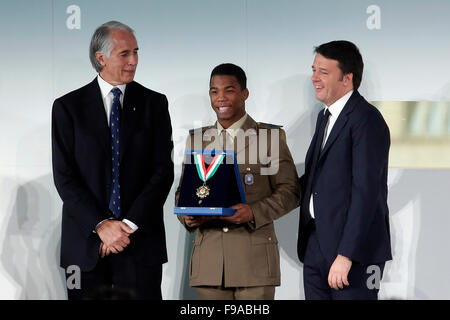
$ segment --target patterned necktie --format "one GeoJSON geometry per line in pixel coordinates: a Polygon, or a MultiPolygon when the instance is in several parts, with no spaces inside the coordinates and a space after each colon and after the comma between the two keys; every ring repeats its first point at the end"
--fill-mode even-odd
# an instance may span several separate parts
{"type": "Polygon", "coordinates": [[[111,91],[114,96],[111,110],[110,119],[110,131],[111,135],[112,155],[112,191],[110,199],[109,208],[114,214],[117,219],[120,215],[120,208],[121,204],[120,195],[119,172],[120,168],[119,162],[120,154],[120,120],[121,110],[120,99],[121,91],[117,88],[113,88],[111,91]]]}

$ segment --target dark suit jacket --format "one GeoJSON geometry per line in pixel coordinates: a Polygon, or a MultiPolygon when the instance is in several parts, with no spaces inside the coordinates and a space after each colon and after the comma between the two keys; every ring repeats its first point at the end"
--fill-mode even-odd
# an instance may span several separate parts
{"type": "MultiPolygon", "coordinates": [[[[312,194],[314,198],[315,227],[321,249],[328,262],[332,264],[338,253],[362,264],[380,263],[392,259],[391,252],[387,194],[388,155],[390,144],[389,130],[380,112],[366,101],[358,92],[354,91],[335,123],[318,160],[315,178],[312,185],[312,194]]],[[[299,258],[303,262],[309,230],[307,209],[311,200],[302,197],[299,228],[298,249],[299,258]]],[[[305,176],[301,180],[306,183],[311,169],[313,148],[317,138],[317,131],[324,116],[322,110],[317,117],[316,131],[305,159],[305,176]]]]}
{"type": "MultiPolygon", "coordinates": [[[[61,266],[78,265],[82,271],[89,271],[93,269],[99,257],[100,238],[93,231],[99,222],[112,216],[108,208],[112,185],[111,178],[111,151],[110,132],[97,78],[87,85],[55,100],[52,112],[52,154],[54,183],[63,202],[61,253],[61,266]]],[[[136,261],[149,265],[165,263],[167,258],[163,213],[163,206],[173,181],[173,163],[171,157],[173,145],[171,138],[171,125],[166,96],[145,88],[134,81],[126,85],[124,97],[121,125],[120,164],[120,178],[122,213],[120,220],[125,218],[136,224],[139,229],[130,236],[131,243],[124,251],[134,256],[136,261]]]]}

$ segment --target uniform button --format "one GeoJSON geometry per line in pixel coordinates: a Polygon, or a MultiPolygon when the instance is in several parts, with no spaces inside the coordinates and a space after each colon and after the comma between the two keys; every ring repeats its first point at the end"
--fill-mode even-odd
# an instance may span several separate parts
{"type": "Polygon", "coordinates": [[[270,241],[273,239],[270,237],[267,239],[270,241]]]}
{"type": "Polygon", "coordinates": [[[223,233],[224,231],[225,233],[229,231],[230,230],[226,227],[224,227],[223,229],[223,233]]]}

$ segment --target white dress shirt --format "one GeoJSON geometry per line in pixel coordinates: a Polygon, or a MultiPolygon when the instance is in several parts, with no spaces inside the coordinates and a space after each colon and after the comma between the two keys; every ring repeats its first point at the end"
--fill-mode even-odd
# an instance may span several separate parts
{"type": "Polygon", "coordinates": [[[127,84],[116,85],[118,86],[113,86],[104,80],[98,75],[97,80],[98,78],[98,83],[100,87],[102,97],[105,110],[107,117],[108,127],[110,123],[110,117],[112,105],[114,97],[113,92],[112,94],[111,90],[116,87],[121,90],[120,100],[120,104],[122,108],[123,106],[124,96],[126,85],[127,84]]]}
{"type": "MultiPolygon", "coordinates": [[[[99,74],[97,78],[99,84],[104,105],[107,118],[108,126],[110,125],[110,117],[113,100],[114,96],[111,90],[116,87],[120,89],[122,93],[119,98],[122,109],[123,107],[124,96],[126,84],[116,85],[118,86],[113,86],[104,80],[103,80],[99,74]]],[[[127,219],[123,219],[122,221],[135,231],[139,228],[134,224],[134,223],[127,219]]],[[[97,224],[96,228],[103,222],[108,219],[106,219],[97,224]]]]}
{"type": "MultiPolygon", "coordinates": [[[[327,107],[330,113],[323,141],[321,147],[322,148],[324,147],[331,131],[335,123],[344,107],[348,101],[354,90],[352,90],[346,94],[328,107],[325,104],[323,111],[325,114],[327,107]]],[[[309,208],[312,217],[315,217],[314,213],[313,194],[312,192],[311,194],[309,208]]]]}

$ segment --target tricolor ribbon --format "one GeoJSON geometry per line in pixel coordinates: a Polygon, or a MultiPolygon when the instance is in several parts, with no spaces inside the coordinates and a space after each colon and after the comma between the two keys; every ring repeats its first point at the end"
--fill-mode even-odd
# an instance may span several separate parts
{"type": "Polygon", "coordinates": [[[194,158],[198,174],[201,180],[205,182],[214,175],[217,170],[219,166],[222,162],[225,156],[225,153],[219,154],[214,157],[213,160],[206,170],[204,161],[203,154],[199,153],[194,153],[194,158]]]}

